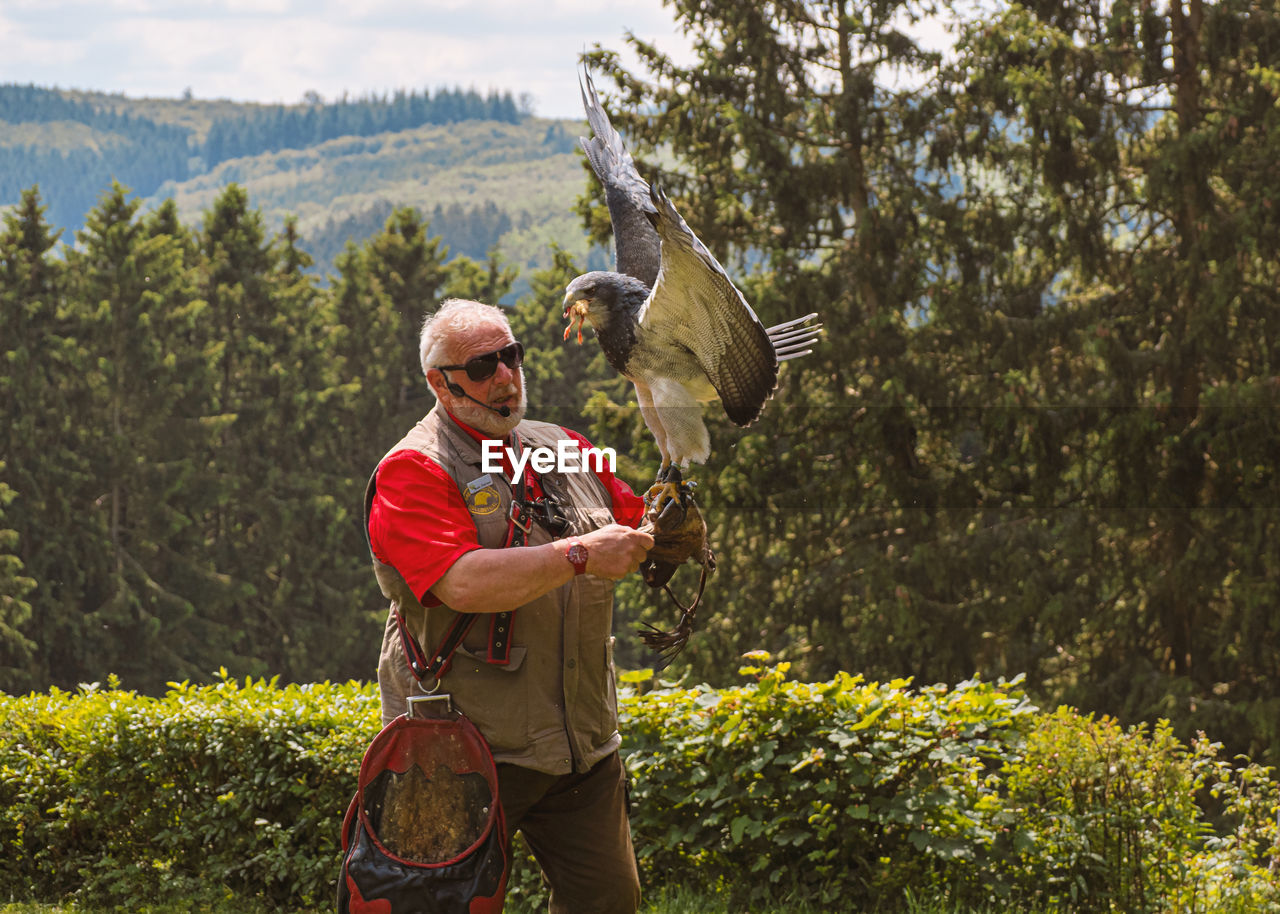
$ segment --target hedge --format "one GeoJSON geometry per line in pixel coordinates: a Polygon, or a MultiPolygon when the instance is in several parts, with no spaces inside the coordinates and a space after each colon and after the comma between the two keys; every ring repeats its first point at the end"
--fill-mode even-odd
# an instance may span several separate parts
{"type": "MultiPolygon", "coordinates": [[[[1224,760],[1207,740],[1179,743],[1166,726],[1124,728],[1111,719],[1035,710],[1015,681],[912,688],[909,682],[868,683],[853,675],[813,684],[787,680],[785,667],[758,659],[739,688],[684,687],[626,674],[620,699],[637,851],[646,887],[693,886],[730,896],[745,909],[787,897],[835,911],[896,904],[906,892],[970,906],[1021,906],[1064,911],[1280,911],[1280,876],[1276,875],[1278,789],[1269,771],[1242,760],[1224,760]]],[[[0,897],[136,910],[165,901],[213,902],[232,895],[278,909],[332,908],[341,816],[353,791],[361,753],[378,727],[376,689],[357,683],[281,687],[274,681],[234,681],[224,676],[214,685],[175,684],[157,699],[107,686],[0,699],[0,897]]],[[[537,875],[526,859],[513,877],[511,909],[531,910],[540,903],[537,875]]]]}
{"type": "Polygon", "coordinates": [[[638,851],[650,883],[697,881],[728,887],[745,904],[788,895],[825,904],[832,910],[869,910],[911,893],[971,908],[1140,912],[1280,910],[1280,879],[1272,869],[1277,849],[1277,785],[1265,768],[1218,758],[1218,747],[1201,738],[1186,747],[1171,736],[1168,723],[1130,728],[1063,709],[1047,714],[1034,709],[1016,683],[969,682],[912,689],[906,680],[870,684],[853,675],[814,685],[788,681],[785,665],[744,667],[752,682],[732,690],[660,688],[627,700],[628,767],[634,775],[632,820],[638,851]]]}

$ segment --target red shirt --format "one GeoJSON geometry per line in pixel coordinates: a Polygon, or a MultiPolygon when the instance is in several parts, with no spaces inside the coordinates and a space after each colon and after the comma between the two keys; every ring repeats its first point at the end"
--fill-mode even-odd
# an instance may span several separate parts
{"type": "MultiPolygon", "coordinates": [[[[427,607],[440,604],[428,591],[463,554],[480,547],[472,517],[455,482],[443,468],[417,450],[407,449],[388,454],[376,471],[376,492],[370,509],[369,532],[374,555],[382,562],[394,566],[427,607]]],[[[596,474],[611,497],[613,517],[617,523],[635,528],[642,520],[645,508],[643,500],[605,466],[596,474]]],[[[526,484],[531,498],[543,494],[536,474],[526,466],[526,484]]],[[[485,436],[451,416],[452,421],[479,443],[485,440],[485,436]]],[[[578,433],[562,428],[566,435],[584,449],[591,444],[578,433]]],[[[502,455],[503,468],[509,479],[511,469],[504,447],[502,455]]]]}

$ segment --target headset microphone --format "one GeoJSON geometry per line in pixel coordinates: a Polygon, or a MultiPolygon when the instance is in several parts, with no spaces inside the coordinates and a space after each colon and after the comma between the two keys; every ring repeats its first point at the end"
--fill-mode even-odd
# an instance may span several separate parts
{"type": "Polygon", "coordinates": [[[495,408],[475,398],[468,395],[461,386],[449,380],[446,374],[445,378],[447,389],[455,396],[464,398],[496,413],[504,418],[509,418],[511,414],[511,409],[505,405],[495,408]]]}

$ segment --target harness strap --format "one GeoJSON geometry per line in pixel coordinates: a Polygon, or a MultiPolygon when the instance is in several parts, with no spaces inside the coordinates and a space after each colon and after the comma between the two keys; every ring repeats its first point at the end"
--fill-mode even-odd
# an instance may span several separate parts
{"type": "Polygon", "coordinates": [[[686,616],[692,617],[701,601],[707,580],[709,569],[714,570],[714,556],[709,561],[702,564],[700,576],[696,594],[690,605],[685,606],[671,589],[669,583],[664,583],[663,588],[677,608],[686,616]]]}
{"type": "MultiPolygon", "coordinates": [[[[416,638],[409,630],[397,607],[396,611],[397,627],[408,667],[420,684],[425,688],[428,681],[433,681],[429,693],[438,688],[440,680],[450,669],[453,655],[477,620],[476,613],[458,613],[439,644],[428,659],[416,638]]],[[[513,499],[508,518],[508,532],[504,548],[524,546],[534,519],[526,502],[526,482],[523,472],[519,479],[512,481],[513,499]]],[[[514,610],[491,614],[486,663],[504,666],[510,662],[511,643],[514,625],[514,610]]],[[[518,434],[514,430],[510,433],[512,457],[518,462],[521,446],[518,434]]]]}
{"type": "Polygon", "coordinates": [[[457,613],[446,634],[428,660],[415,636],[409,631],[402,615],[397,607],[396,612],[397,626],[407,663],[414,676],[424,688],[428,680],[434,680],[429,693],[437,688],[440,680],[449,670],[453,655],[476,620],[476,614],[457,613]]]}
{"type": "MultiPolygon", "coordinates": [[[[518,479],[512,479],[512,499],[506,548],[517,548],[525,545],[532,526],[532,516],[526,503],[526,473],[521,472],[518,479]]],[[[514,619],[513,610],[495,614],[491,617],[487,656],[487,663],[506,666],[510,661],[510,653],[514,619]]],[[[510,434],[511,444],[510,452],[513,465],[518,465],[521,445],[518,433],[513,429],[510,434]]]]}

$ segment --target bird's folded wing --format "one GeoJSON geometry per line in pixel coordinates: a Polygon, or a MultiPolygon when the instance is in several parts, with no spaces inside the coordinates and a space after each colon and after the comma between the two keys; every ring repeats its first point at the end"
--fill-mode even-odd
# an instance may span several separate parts
{"type": "Polygon", "coordinates": [[[579,139],[592,169],[604,189],[614,234],[616,261],[616,271],[633,277],[652,287],[657,278],[660,262],[660,242],[649,216],[652,210],[649,185],[640,175],[629,152],[601,105],[589,72],[584,66],[583,75],[585,81],[580,83],[584,109],[595,136],[579,139]]]}
{"type": "Polygon", "coordinates": [[[653,291],[637,318],[642,326],[669,339],[693,353],[719,395],[727,415],[737,425],[746,426],[756,419],[777,385],[778,364],[768,332],[717,261],[691,231],[661,188],[651,188],[654,225],[662,243],[662,263],[653,291]]]}

